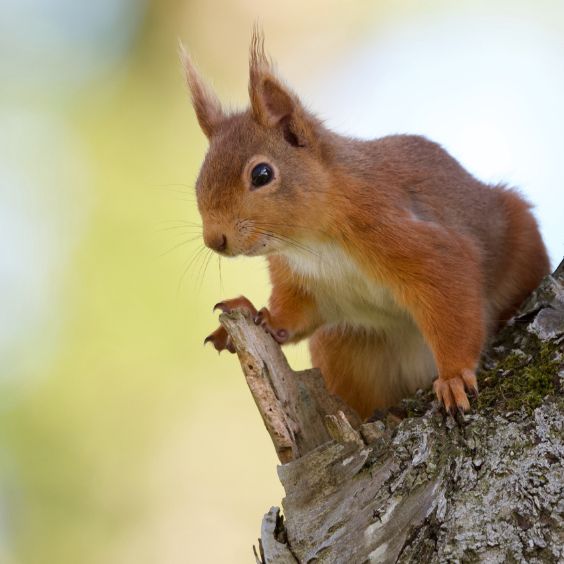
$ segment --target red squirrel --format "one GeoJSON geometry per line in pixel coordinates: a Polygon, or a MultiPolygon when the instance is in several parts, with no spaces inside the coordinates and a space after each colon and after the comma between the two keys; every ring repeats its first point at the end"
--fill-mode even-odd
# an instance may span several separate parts
{"type": "MultiPolygon", "coordinates": [[[[210,144],[196,184],[197,204],[202,217],[204,244],[224,256],[266,256],[273,290],[267,307],[257,311],[246,297],[220,302],[216,307],[224,311],[244,307],[281,345],[308,338],[313,366],[320,368],[328,387],[364,417],[434,383],[435,396],[448,412],[469,410],[468,392],[477,393],[476,369],[485,340],[508,319],[549,270],[549,260],[529,203],[516,191],[503,185],[487,185],[476,179],[439,145],[419,135],[394,135],[368,141],[346,137],[329,130],[278,77],[265,53],[263,35],[254,29],[250,49],[249,109],[226,114],[213,91],[203,82],[185,50],[180,51],[197,119],[210,144]]],[[[222,326],[206,338],[218,351],[235,349],[222,326]]]]}

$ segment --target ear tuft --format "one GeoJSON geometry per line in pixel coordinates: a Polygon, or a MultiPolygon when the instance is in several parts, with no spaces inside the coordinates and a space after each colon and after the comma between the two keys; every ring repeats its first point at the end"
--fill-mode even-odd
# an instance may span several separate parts
{"type": "Polygon", "coordinates": [[[249,57],[250,75],[264,72],[268,72],[272,73],[272,64],[265,52],[264,44],[265,40],[263,31],[255,21],[252,31],[249,53],[249,57]]]}
{"type": "Polygon", "coordinates": [[[218,98],[215,94],[205,83],[200,76],[192,60],[181,41],[179,39],[179,54],[184,71],[188,88],[190,92],[193,106],[200,126],[205,135],[210,139],[225,116],[218,98]]]}
{"type": "Polygon", "coordinates": [[[311,136],[307,116],[298,98],[276,75],[272,63],[265,53],[264,44],[264,34],[255,23],[252,33],[249,56],[249,94],[253,116],[256,122],[267,127],[277,127],[281,129],[285,139],[293,146],[305,146],[311,136]]]}
{"type": "Polygon", "coordinates": [[[276,125],[285,119],[289,118],[299,103],[297,99],[282,83],[276,76],[271,62],[265,53],[264,44],[264,35],[261,29],[255,23],[252,32],[249,55],[249,94],[254,117],[257,122],[270,127],[276,125]]]}

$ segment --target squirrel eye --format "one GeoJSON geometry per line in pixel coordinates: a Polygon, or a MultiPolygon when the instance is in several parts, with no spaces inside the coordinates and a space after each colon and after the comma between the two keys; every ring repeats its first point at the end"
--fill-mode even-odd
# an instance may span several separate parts
{"type": "Polygon", "coordinates": [[[266,163],[260,163],[253,168],[251,172],[251,180],[252,186],[256,188],[261,187],[271,182],[274,176],[274,173],[272,167],[266,163]]]}

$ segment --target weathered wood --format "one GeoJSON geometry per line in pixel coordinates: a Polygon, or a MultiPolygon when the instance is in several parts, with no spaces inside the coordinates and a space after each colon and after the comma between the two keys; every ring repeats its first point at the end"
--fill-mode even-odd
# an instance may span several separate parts
{"type": "MultiPolygon", "coordinates": [[[[271,564],[297,564],[297,561],[291,552],[284,538],[282,543],[277,537],[281,531],[285,534],[283,526],[283,519],[280,514],[280,510],[276,507],[272,507],[268,513],[264,516],[261,529],[261,539],[259,539],[260,554],[263,561],[268,554],[268,562],[271,564]]],[[[258,563],[261,563],[255,548],[255,557],[258,563]]]]}
{"type": "Polygon", "coordinates": [[[283,463],[299,457],[331,439],[326,426],[326,416],[335,415],[340,411],[347,414],[350,424],[356,428],[360,425],[360,419],[348,406],[338,398],[327,393],[321,374],[317,369],[293,372],[278,344],[259,327],[255,325],[248,315],[240,310],[229,314],[222,314],[219,319],[231,336],[250,390],[272,440],[279,458],[283,463]]]}
{"type": "Polygon", "coordinates": [[[245,376],[283,464],[277,470],[287,496],[283,499],[284,521],[275,507],[263,519],[260,561],[267,563],[322,562],[334,563],[393,562],[564,562],[564,395],[564,261],[552,276],[547,277],[485,353],[479,377],[481,392],[472,412],[455,420],[438,410],[429,392],[421,392],[380,421],[361,424],[357,417],[325,391],[321,377],[316,371],[292,372],[276,342],[239,313],[220,318],[234,339],[245,376]],[[401,420],[396,413],[409,414],[401,420]]]}
{"type": "Polygon", "coordinates": [[[340,443],[346,444],[347,443],[353,443],[362,448],[364,444],[360,434],[353,428],[345,415],[342,411],[338,411],[335,415],[327,415],[326,418],[325,424],[331,438],[340,443]]]}

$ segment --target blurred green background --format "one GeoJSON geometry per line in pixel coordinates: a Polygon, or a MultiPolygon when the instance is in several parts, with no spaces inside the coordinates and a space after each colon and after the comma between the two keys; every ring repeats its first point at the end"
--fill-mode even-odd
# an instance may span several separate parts
{"type": "MultiPolygon", "coordinates": [[[[0,17],[0,562],[10,564],[250,562],[262,515],[284,495],[276,477],[276,458],[234,357],[203,348],[202,340],[218,323],[210,308],[218,299],[244,294],[261,306],[268,297],[267,276],[263,259],[222,260],[202,254],[193,186],[206,146],[190,107],[176,53],[177,38],[182,38],[228,107],[246,104],[246,55],[251,26],[257,19],[265,29],[268,47],[288,81],[339,130],[364,136],[405,131],[426,133],[444,144],[482,177],[508,177],[524,185],[536,203],[554,261],[561,255],[563,239],[554,199],[561,201],[564,178],[554,162],[562,155],[562,101],[564,95],[562,10],[559,2],[397,2],[314,0],[308,2],[112,0],[87,3],[68,0],[3,0],[0,17]],[[462,58],[451,64],[447,58],[453,44],[462,58]]],[[[295,367],[308,365],[307,350],[301,345],[289,351],[295,367]]]]}

